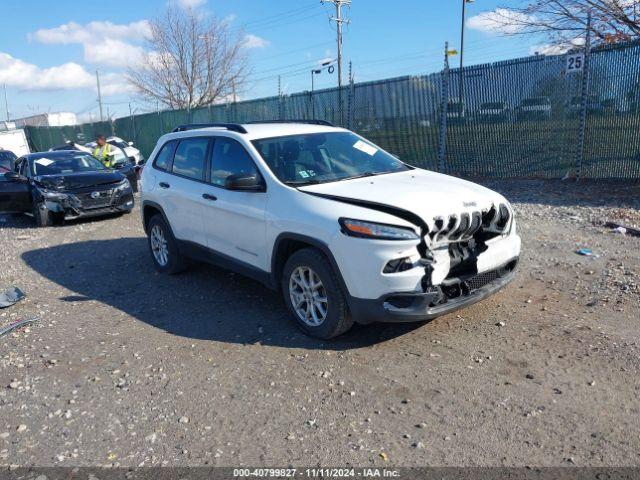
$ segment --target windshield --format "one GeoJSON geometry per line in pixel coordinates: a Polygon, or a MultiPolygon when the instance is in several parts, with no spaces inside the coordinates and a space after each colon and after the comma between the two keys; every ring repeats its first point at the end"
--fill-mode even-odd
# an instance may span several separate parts
{"type": "Polygon", "coordinates": [[[32,161],[34,175],[53,175],[93,171],[106,170],[105,166],[99,161],[90,155],[82,153],[60,156],[55,156],[38,158],[32,161]]]}
{"type": "Polygon", "coordinates": [[[122,141],[114,140],[108,140],[108,144],[109,142],[110,144],[118,147],[124,149],[130,147],[130,145],[122,141]]]}
{"type": "Polygon", "coordinates": [[[336,181],[352,178],[410,170],[410,168],[394,157],[350,132],[336,132],[332,133],[315,133],[254,140],[253,144],[274,174],[283,182],[292,185],[300,185],[336,181]]]}

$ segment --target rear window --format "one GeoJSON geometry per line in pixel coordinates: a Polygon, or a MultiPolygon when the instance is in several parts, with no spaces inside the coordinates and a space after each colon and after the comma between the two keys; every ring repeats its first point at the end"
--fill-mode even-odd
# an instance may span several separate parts
{"type": "Polygon", "coordinates": [[[177,141],[170,141],[165,144],[158,153],[154,162],[154,166],[159,169],[166,171],[170,169],[171,163],[176,145],[177,145],[177,141]]]}
{"type": "Polygon", "coordinates": [[[204,173],[205,157],[210,139],[204,137],[181,140],[176,149],[173,162],[173,173],[197,180],[204,180],[204,173]]]}

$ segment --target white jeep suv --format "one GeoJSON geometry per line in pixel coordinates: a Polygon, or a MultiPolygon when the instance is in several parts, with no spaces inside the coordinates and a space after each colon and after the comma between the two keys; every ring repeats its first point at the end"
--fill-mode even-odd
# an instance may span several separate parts
{"type": "Polygon", "coordinates": [[[187,258],[209,262],[250,276],[283,293],[284,300],[299,326],[310,335],[325,339],[344,333],[356,322],[427,320],[482,300],[505,286],[513,277],[521,246],[511,206],[501,195],[481,186],[459,179],[409,166],[353,132],[320,121],[272,122],[241,124],[185,125],[160,138],[141,177],[142,218],[156,269],[169,275],[183,270],[187,258]]]}

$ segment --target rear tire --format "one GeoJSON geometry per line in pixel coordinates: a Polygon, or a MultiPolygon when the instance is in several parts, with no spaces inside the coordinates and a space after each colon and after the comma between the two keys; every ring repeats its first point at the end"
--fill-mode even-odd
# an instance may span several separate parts
{"type": "Polygon", "coordinates": [[[158,214],[149,219],[148,232],[148,243],[153,263],[157,271],[164,274],[172,275],[185,270],[186,264],[184,257],[179,252],[175,238],[170,228],[162,215],[158,214]]]}
{"type": "Polygon", "coordinates": [[[281,285],[285,303],[296,321],[297,325],[308,335],[325,340],[336,337],[349,330],[354,323],[348,309],[345,292],[332,266],[324,254],[315,248],[307,248],[297,251],[288,259],[284,267],[281,281],[281,285]]]}

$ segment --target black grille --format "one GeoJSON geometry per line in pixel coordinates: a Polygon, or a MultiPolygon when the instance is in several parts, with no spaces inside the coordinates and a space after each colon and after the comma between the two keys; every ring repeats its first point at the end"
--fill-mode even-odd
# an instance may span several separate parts
{"type": "Polygon", "coordinates": [[[500,273],[497,269],[493,271],[485,272],[474,276],[469,279],[465,282],[468,287],[470,292],[473,292],[495,281],[500,277],[500,273]]]}
{"type": "Polygon", "coordinates": [[[110,206],[112,201],[112,190],[106,190],[104,191],[94,192],[79,194],[77,196],[81,203],[81,209],[89,209],[102,208],[110,206]],[[91,196],[95,194],[99,194],[95,199],[91,196]]]}

